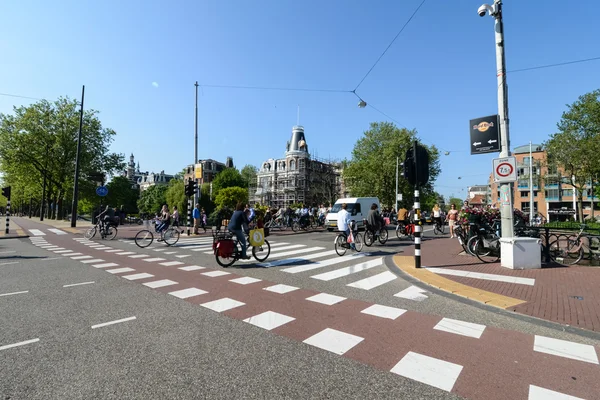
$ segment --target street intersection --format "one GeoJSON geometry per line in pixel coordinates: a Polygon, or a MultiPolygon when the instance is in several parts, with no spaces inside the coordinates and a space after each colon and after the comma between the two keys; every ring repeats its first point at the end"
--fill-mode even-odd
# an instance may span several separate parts
{"type": "Polygon", "coordinates": [[[5,328],[0,336],[0,356],[14,363],[0,367],[2,394],[14,398],[94,397],[135,398],[159,397],[172,398],[452,398],[456,395],[472,399],[541,399],[564,394],[592,400],[599,391],[598,339],[569,333],[526,317],[516,318],[509,313],[457,299],[417,284],[392,267],[390,258],[411,244],[390,236],[390,242],[339,258],[333,250],[334,234],[323,232],[270,236],[271,256],[263,263],[239,262],[227,270],[218,266],[211,251],[211,236],[185,237],[173,248],[158,242],[142,250],[130,239],[94,240],[22,219],[19,223],[31,238],[3,240],[0,255],[7,260],[0,263],[0,320],[5,328]]]}

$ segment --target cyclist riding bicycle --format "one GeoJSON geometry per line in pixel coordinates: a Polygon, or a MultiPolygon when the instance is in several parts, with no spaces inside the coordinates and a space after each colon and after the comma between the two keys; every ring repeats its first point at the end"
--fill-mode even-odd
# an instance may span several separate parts
{"type": "Polygon", "coordinates": [[[373,203],[369,212],[367,219],[368,226],[374,233],[380,231],[384,225],[383,217],[379,213],[377,203],[373,203]]]}
{"type": "Polygon", "coordinates": [[[236,210],[233,214],[228,225],[228,230],[232,232],[236,237],[241,246],[241,259],[251,259],[247,254],[247,245],[244,231],[244,227],[248,225],[248,217],[249,210],[244,210],[244,203],[238,203],[236,210]]]}
{"type": "Polygon", "coordinates": [[[115,226],[114,216],[115,218],[115,212],[113,208],[109,205],[107,205],[104,211],[103,211],[97,216],[98,220],[102,222],[102,229],[106,232],[104,233],[108,234],[108,229],[111,224],[115,226]]]}
{"type": "Polygon", "coordinates": [[[438,226],[441,226],[442,224],[441,213],[442,211],[438,204],[435,204],[432,210],[433,212],[433,219],[434,223],[438,226]]]}
{"type": "MultiPolygon", "coordinates": [[[[350,225],[351,221],[350,214],[347,210],[347,204],[343,202],[341,209],[338,213],[337,218],[337,226],[339,231],[345,233],[346,237],[350,237],[350,225]]],[[[355,249],[355,245],[353,241],[350,248],[355,249]]]]}
{"type": "MultiPolygon", "coordinates": [[[[168,209],[167,205],[163,205],[161,212],[161,216],[159,220],[160,222],[158,226],[156,228],[156,232],[160,233],[168,228],[171,222],[171,216],[168,209]]],[[[162,241],[162,238],[159,238],[158,241],[162,241]]]]}

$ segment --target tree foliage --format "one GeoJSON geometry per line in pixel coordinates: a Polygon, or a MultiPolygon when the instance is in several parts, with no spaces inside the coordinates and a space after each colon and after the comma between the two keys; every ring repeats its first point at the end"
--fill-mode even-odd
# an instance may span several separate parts
{"type": "MultiPolygon", "coordinates": [[[[357,141],[352,152],[352,158],[344,169],[343,178],[352,196],[363,197],[378,197],[383,206],[395,207],[396,158],[403,164],[407,150],[412,146],[414,141],[418,140],[416,131],[403,128],[397,128],[393,123],[385,122],[371,123],[370,129],[364,132],[364,136],[357,141]]],[[[430,178],[428,184],[420,188],[421,196],[425,197],[434,193],[433,185],[440,171],[439,160],[439,152],[435,146],[424,146],[430,154],[430,178]]],[[[399,204],[406,207],[412,204],[414,189],[407,181],[400,176],[398,182],[398,192],[403,195],[403,201],[399,204]]]]}
{"type": "MultiPolygon", "coordinates": [[[[77,101],[66,98],[60,98],[54,102],[42,100],[29,106],[14,107],[13,114],[0,114],[0,169],[7,184],[11,184],[17,197],[21,196],[28,201],[31,196],[41,201],[43,176],[45,172],[47,180],[46,193],[48,201],[61,204],[63,200],[72,198],[73,185],[79,125],[79,109],[77,101]]],[[[124,168],[124,159],[122,155],[109,152],[109,146],[116,134],[112,129],[104,128],[98,118],[98,112],[94,110],[86,110],[84,114],[81,146],[79,195],[81,199],[94,199],[95,183],[87,180],[87,177],[95,172],[113,173],[124,168]]]]}
{"type": "Polygon", "coordinates": [[[166,194],[168,187],[163,185],[153,185],[147,189],[142,192],[138,201],[138,206],[140,213],[148,213],[153,214],[158,213],[163,205],[167,203],[166,198],[166,194]]]}
{"type": "Polygon", "coordinates": [[[449,199],[449,203],[447,206],[447,210],[449,210],[451,205],[453,204],[455,205],[457,210],[460,210],[463,204],[463,200],[459,198],[452,197],[449,199]]]}
{"type": "Polygon", "coordinates": [[[240,172],[241,176],[244,181],[244,186],[242,187],[248,188],[250,184],[256,184],[258,168],[255,166],[248,164],[244,166],[240,172]]]}
{"type": "Polygon", "coordinates": [[[579,220],[583,222],[583,192],[588,184],[600,173],[600,164],[598,154],[600,154],[600,89],[580,96],[572,105],[567,105],[568,109],[563,113],[560,121],[557,125],[559,131],[551,135],[549,140],[544,143],[547,153],[548,165],[562,171],[565,176],[572,178],[563,183],[569,184],[575,188],[577,194],[579,213],[579,220]]]}
{"type": "Polygon", "coordinates": [[[171,211],[173,206],[177,206],[181,218],[187,215],[187,198],[185,194],[185,185],[183,179],[173,179],[169,181],[168,187],[165,194],[166,203],[171,211]]]}
{"type": "Polygon", "coordinates": [[[248,190],[244,188],[240,187],[228,187],[220,190],[215,199],[215,203],[218,209],[223,208],[235,208],[238,202],[248,203],[248,190]]]}
{"type": "Polygon", "coordinates": [[[213,197],[217,198],[216,197],[220,191],[225,188],[234,187],[244,187],[245,183],[243,178],[239,171],[235,168],[227,168],[222,171],[218,173],[212,182],[213,188],[213,197]]]}
{"type": "Polygon", "coordinates": [[[108,194],[106,197],[106,204],[109,204],[114,207],[119,208],[124,207],[126,213],[135,213],[137,210],[137,201],[139,198],[139,190],[132,188],[132,184],[128,178],[123,176],[116,176],[107,184],[108,194]]]}

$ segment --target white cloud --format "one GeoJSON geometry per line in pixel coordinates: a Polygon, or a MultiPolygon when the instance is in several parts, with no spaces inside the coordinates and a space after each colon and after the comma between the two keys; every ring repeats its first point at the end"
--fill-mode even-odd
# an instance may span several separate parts
{"type": "Polygon", "coordinates": [[[152,82],[152,86],[157,88],[158,86],[159,88],[159,84],[156,82],[152,82]]]}

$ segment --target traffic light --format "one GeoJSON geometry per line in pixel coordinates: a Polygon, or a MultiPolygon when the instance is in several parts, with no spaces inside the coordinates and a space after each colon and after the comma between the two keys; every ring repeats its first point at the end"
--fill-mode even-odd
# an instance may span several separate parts
{"type": "Polygon", "coordinates": [[[2,195],[8,199],[10,200],[11,192],[11,186],[7,186],[9,187],[2,188],[2,195]]]}
{"type": "Polygon", "coordinates": [[[193,180],[190,178],[185,188],[185,192],[186,196],[190,197],[194,195],[196,193],[198,186],[197,182],[193,180]]]}
{"type": "Polygon", "coordinates": [[[421,186],[427,184],[429,177],[429,155],[425,147],[416,143],[415,145],[407,150],[404,165],[404,176],[412,186],[421,186]]]}

